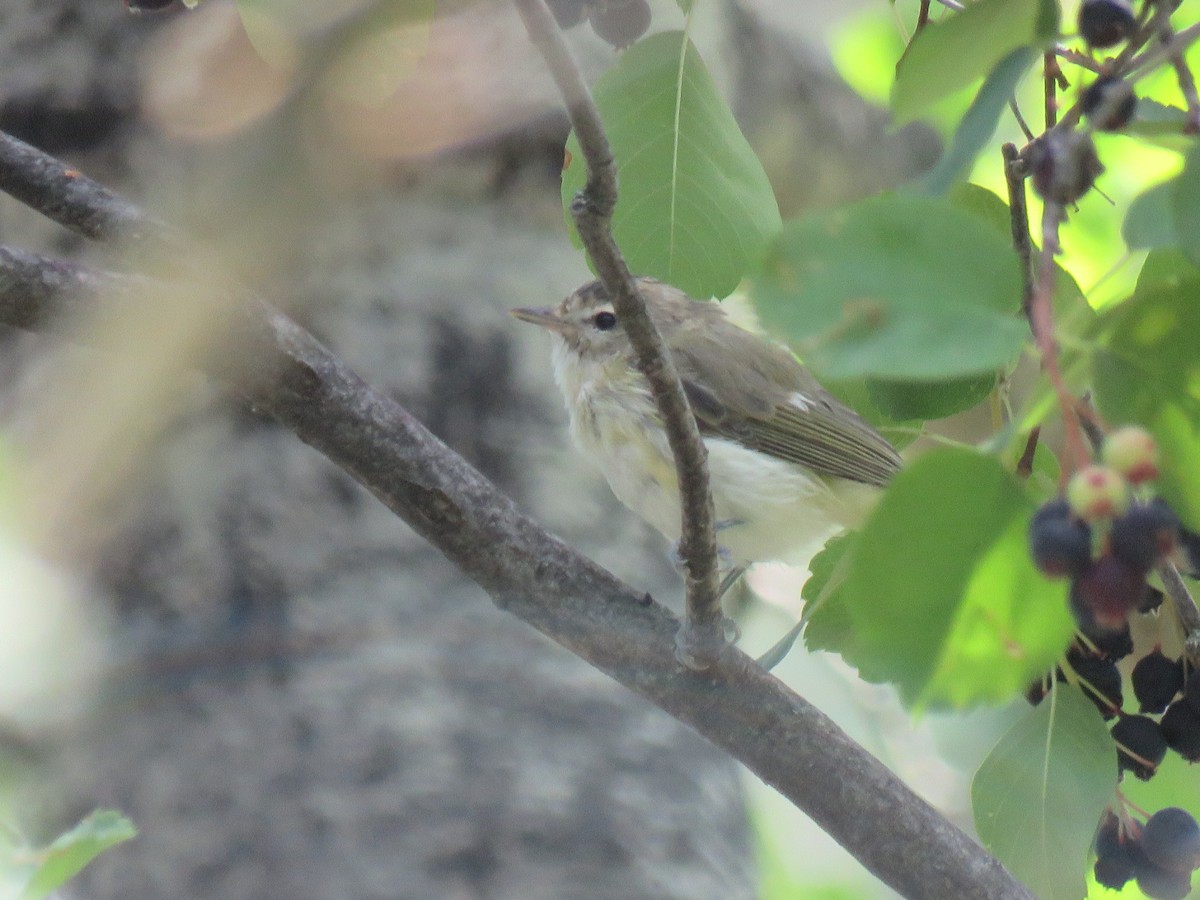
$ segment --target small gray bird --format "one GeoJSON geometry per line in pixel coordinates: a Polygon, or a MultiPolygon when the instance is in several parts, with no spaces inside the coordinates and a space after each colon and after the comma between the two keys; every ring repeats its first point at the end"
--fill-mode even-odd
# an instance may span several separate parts
{"type": "MultiPolygon", "coordinates": [[[[859,524],[902,461],[891,444],[860,416],[830,395],[785,347],[732,323],[719,303],[693,300],[676,288],[651,278],[638,278],[638,284],[649,313],[672,356],[706,444],[720,545],[727,564],[738,567],[768,559],[804,565],[832,533],[859,524]]],[[[623,503],[674,542],[681,536],[681,515],[677,477],[666,434],[645,379],[637,367],[634,351],[602,283],[595,281],[581,287],[555,307],[513,309],[516,318],[545,327],[552,335],[554,376],[567,404],[573,441],[598,463],[615,494],[623,503]]]]}

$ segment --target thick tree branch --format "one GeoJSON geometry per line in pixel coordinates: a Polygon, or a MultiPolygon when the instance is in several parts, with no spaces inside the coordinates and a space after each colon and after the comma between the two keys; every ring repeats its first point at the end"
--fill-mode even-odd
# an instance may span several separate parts
{"type": "MultiPolygon", "coordinates": [[[[967,898],[1031,898],[999,863],[908,788],[819,711],[734,648],[724,653],[711,679],[680,669],[673,652],[676,618],[544,530],[467,463],[442,444],[396,402],[376,392],[295,323],[262,301],[249,299],[233,315],[241,364],[214,363],[209,372],[348,472],[490,594],[496,603],[719,745],[802,809],[882,880],[904,895],[967,898]]],[[[140,314],[153,281],[141,277],[106,273],[0,246],[0,323],[36,330],[102,303],[114,313],[140,314]]],[[[172,296],[170,283],[149,296],[172,296]]]]}
{"type": "Polygon", "coordinates": [[[612,152],[596,105],[549,9],[543,0],[514,0],[531,39],[544,59],[562,95],[587,167],[587,182],[571,204],[572,217],[585,248],[610,296],[629,336],[664,423],[677,470],[682,510],[680,552],[686,567],[688,629],[680,634],[680,659],[702,670],[714,664],[725,643],[724,617],[720,605],[714,507],[709,486],[707,454],[671,356],[649,317],[624,259],[611,233],[611,219],[617,200],[617,176],[612,152]]]}

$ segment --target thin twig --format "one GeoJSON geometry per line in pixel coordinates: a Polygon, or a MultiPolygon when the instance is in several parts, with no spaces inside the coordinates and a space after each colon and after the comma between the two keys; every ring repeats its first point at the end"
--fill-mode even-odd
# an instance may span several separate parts
{"type": "Polygon", "coordinates": [[[1106,70],[1104,66],[1088,55],[1057,44],[1054,51],[1057,57],[1096,74],[1104,74],[1106,70]]]}
{"type": "Polygon", "coordinates": [[[1058,113],[1057,92],[1058,80],[1062,73],[1058,67],[1054,52],[1048,52],[1043,55],[1044,114],[1045,129],[1050,130],[1056,125],[1058,113]]]}
{"type": "Polygon", "coordinates": [[[1043,208],[1042,244],[1037,278],[1035,282],[1030,307],[1030,320],[1032,332],[1041,353],[1043,368],[1057,396],[1064,425],[1066,447],[1072,458],[1072,466],[1063,466],[1064,482],[1072,470],[1088,465],[1091,458],[1084,441],[1075,406],[1075,399],[1068,389],[1058,363],[1058,349],[1054,334],[1052,303],[1054,284],[1054,256],[1058,246],[1058,230],[1065,213],[1060,203],[1047,200],[1043,208]]]}
{"type": "MultiPolygon", "coordinates": [[[[1169,60],[1176,73],[1177,81],[1187,104],[1187,118],[1183,132],[1193,134],[1200,132],[1200,97],[1197,93],[1196,82],[1180,48],[1169,49],[1169,60]]],[[[1157,24],[1161,43],[1165,48],[1173,48],[1176,34],[1170,20],[1170,13],[1165,3],[1155,4],[1157,24]]]]}
{"type": "Polygon", "coordinates": [[[1032,131],[1021,112],[1015,97],[1009,97],[1008,104],[1010,109],[1027,142],[1031,142],[1036,138],[1032,131]]]}
{"type": "Polygon", "coordinates": [[[913,33],[914,38],[925,28],[929,21],[929,13],[931,0],[920,0],[918,13],[913,33]]]}
{"type": "Polygon", "coordinates": [[[1033,328],[1031,308],[1034,287],[1033,276],[1033,248],[1029,230],[1026,194],[1024,179],[1018,174],[1019,152],[1013,143],[1005,143],[1002,147],[1002,151],[1010,212],[1010,227],[1012,242],[1021,264],[1023,289],[1022,302],[1022,310],[1033,328]]]}
{"type": "MultiPolygon", "coordinates": [[[[235,311],[242,365],[209,370],[255,408],[269,414],[346,471],[490,594],[498,607],[512,613],[726,750],[804,811],[866,867],[901,895],[1032,900],[1032,896],[1000,863],[912,791],[824,715],[733,647],[722,656],[720,680],[702,680],[680,672],[672,648],[678,621],[665,608],[632,589],[540,527],[459,456],[448,449],[393,399],[373,390],[302,328],[263,301],[248,297],[235,311]]],[[[157,299],[174,293],[168,283],[147,292],[148,279],[96,271],[0,246],[0,323],[38,330],[80,309],[138,316],[157,299]]]]}
{"type": "Polygon", "coordinates": [[[726,642],[725,621],[720,605],[714,507],[709,486],[706,451],[671,356],[649,317],[611,230],[611,218],[617,199],[616,167],[599,112],[555,20],[543,0],[514,0],[533,44],[542,55],[562,95],[587,167],[587,183],[571,203],[571,212],[582,241],[621,318],[662,417],[678,473],[682,512],[680,552],[686,566],[687,606],[685,632],[681,632],[680,659],[693,668],[706,669],[715,664],[726,642]]]}

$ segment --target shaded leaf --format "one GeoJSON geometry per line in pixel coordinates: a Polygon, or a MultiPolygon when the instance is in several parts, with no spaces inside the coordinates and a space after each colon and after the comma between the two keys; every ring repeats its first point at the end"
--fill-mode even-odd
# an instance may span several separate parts
{"type": "Polygon", "coordinates": [[[1000,116],[1007,107],[1008,102],[1022,77],[1028,70],[1037,53],[1030,47],[1018,47],[1002,59],[988,75],[958,126],[949,147],[936,166],[919,180],[916,187],[920,192],[931,195],[942,194],[968,174],[977,156],[990,141],[996,130],[1000,116]]]}
{"type": "MultiPolygon", "coordinates": [[[[614,67],[600,78],[593,89],[617,163],[620,195],[613,219],[613,233],[634,273],[659,277],[699,299],[730,294],[748,270],[760,260],[782,224],[777,204],[764,170],[742,134],[694,46],[680,32],[654,34],[625,51],[614,67]]],[[[562,180],[562,198],[566,209],[586,180],[585,163],[574,133],[567,141],[568,161],[562,180]]]]}
{"type": "Polygon", "coordinates": [[[1175,187],[1173,182],[1165,182],[1149,189],[1134,199],[1130,205],[1122,225],[1122,236],[1130,250],[1152,249],[1176,245],[1176,239],[1171,204],[1175,187]]]}
{"type": "Polygon", "coordinates": [[[986,373],[1010,363],[1028,337],[1027,327],[1019,315],[1022,286],[1018,262],[1006,239],[986,224],[944,200],[891,195],[821,212],[787,224],[759,274],[750,279],[749,288],[767,328],[794,340],[802,358],[826,379],[848,379],[863,376],[908,380],[938,380],[986,373]]]}
{"type": "Polygon", "coordinates": [[[1059,685],[1039,705],[1028,710],[1006,733],[981,765],[973,780],[971,792],[974,821],[981,840],[1037,897],[1047,900],[1077,900],[1085,894],[1085,871],[1089,847],[1102,811],[1112,799],[1116,785],[1113,742],[1095,706],[1078,690],[1059,685]]]}

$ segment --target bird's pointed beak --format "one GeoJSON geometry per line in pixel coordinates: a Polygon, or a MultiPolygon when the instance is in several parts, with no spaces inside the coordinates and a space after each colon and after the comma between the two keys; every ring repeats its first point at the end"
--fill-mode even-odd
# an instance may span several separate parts
{"type": "Polygon", "coordinates": [[[538,307],[536,308],[515,308],[510,310],[510,314],[519,320],[541,326],[552,330],[559,331],[563,330],[565,324],[551,307],[538,307]]]}

